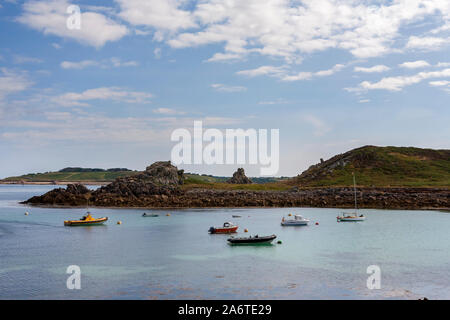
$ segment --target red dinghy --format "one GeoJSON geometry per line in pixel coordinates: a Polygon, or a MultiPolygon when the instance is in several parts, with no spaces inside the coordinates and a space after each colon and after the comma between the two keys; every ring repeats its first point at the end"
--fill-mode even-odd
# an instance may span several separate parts
{"type": "Polygon", "coordinates": [[[218,227],[212,227],[209,229],[209,233],[214,234],[221,234],[236,233],[238,226],[234,225],[233,224],[229,222],[225,222],[222,227],[216,228],[218,227]]]}

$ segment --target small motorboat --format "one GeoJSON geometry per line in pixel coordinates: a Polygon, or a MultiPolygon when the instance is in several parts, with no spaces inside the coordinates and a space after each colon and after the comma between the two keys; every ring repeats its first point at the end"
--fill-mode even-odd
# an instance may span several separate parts
{"type": "Polygon", "coordinates": [[[223,227],[210,227],[209,232],[209,233],[214,234],[221,234],[236,233],[238,226],[236,225],[234,225],[230,222],[225,222],[223,225],[223,227]]]}
{"type": "Polygon", "coordinates": [[[275,238],[276,240],[276,235],[265,236],[261,236],[255,235],[256,236],[244,237],[240,237],[238,238],[232,237],[226,240],[230,243],[228,244],[237,245],[254,245],[271,244],[271,243],[275,238]]]}
{"type": "Polygon", "coordinates": [[[67,226],[84,226],[101,225],[109,219],[106,217],[97,218],[93,218],[90,213],[91,212],[87,212],[85,216],[84,216],[79,220],[70,220],[64,221],[64,225],[67,226]]]}
{"type": "Polygon", "coordinates": [[[233,218],[240,218],[243,216],[239,215],[232,215],[233,218]]]}
{"type": "Polygon", "coordinates": [[[143,212],[142,217],[157,217],[160,215],[156,214],[150,214],[144,213],[143,212]]]}
{"type": "Polygon", "coordinates": [[[365,220],[365,216],[361,214],[361,215],[358,216],[356,213],[343,213],[343,215],[341,216],[337,216],[337,221],[340,222],[352,222],[363,221],[365,220]]]}
{"type": "Polygon", "coordinates": [[[285,219],[283,216],[281,223],[282,226],[304,226],[306,225],[311,221],[298,214],[293,216],[295,217],[292,219],[285,219]]]}

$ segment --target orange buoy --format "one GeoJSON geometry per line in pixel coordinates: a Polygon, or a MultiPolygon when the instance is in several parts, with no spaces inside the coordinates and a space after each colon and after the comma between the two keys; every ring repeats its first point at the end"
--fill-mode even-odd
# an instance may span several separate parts
{"type": "Polygon", "coordinates": [[[244,232],[248,232],[248,229],[244,229],[244,232]]]}
{"type": "Polygon", "coordinates": [[[319,225],[318,221],[317,223],[316,221],[315,225],[319,225]]]}
{"type": "Polygon", "coordinates": [[[289,212],[288,216],[292,216],[291,212],[290,214],[289,212]]]}
{"type": "Polygon", "coordinates": [[[170,213],[167,213],[166,216],[170,216],[170,213]]]}
{"type": "Polygon", "coordinates": [[[122,221],[117,221],[117,225],[121,225],[122,223],[122,221]]]}

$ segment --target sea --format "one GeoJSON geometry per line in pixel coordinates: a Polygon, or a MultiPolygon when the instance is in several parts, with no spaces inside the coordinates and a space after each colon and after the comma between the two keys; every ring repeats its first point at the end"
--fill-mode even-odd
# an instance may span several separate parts
{"type": "Polygon", "coordinates": [[[366,216],[366,221],[338,223],[336,217],[344,210],[332,208],[237,208],[158,210],[138,209],[88,208],[94,217],[109,217],[108,222],[102,226],[78,227],[64,227],[64,220],[78,219],[85,214],[87,208],[46,208],[25,206],[19,202],[61,186],[33,185],[0,185],[0,299],[251,299],[421,299],[450,299],[450,213],[442,211],[404,210],[358,210],[366,216]],[[270,246],[232,246],[227,243],[228,235],[210,235],[207,230],[212,226],[221,226],[228,221],[238,225],[238,236],[275,234],[277,238],[270,246]],[[311,220],[307,227],[281,227],[281,218],[299,214],[311,220]],[[143,212],[160,214],[158,217],[142,217],[143,212]]]}

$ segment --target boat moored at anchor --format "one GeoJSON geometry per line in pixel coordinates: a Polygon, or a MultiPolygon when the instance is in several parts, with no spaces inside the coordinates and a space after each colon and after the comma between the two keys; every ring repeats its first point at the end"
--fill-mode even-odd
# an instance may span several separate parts
{"type": "Polygon", "coordinates": [[[209,232],[211,234],[223,234],[236,233],[238,228],[238,226],[233,224],[230,222],[225,222],[222,227],[210,227],[209,232]]]}

